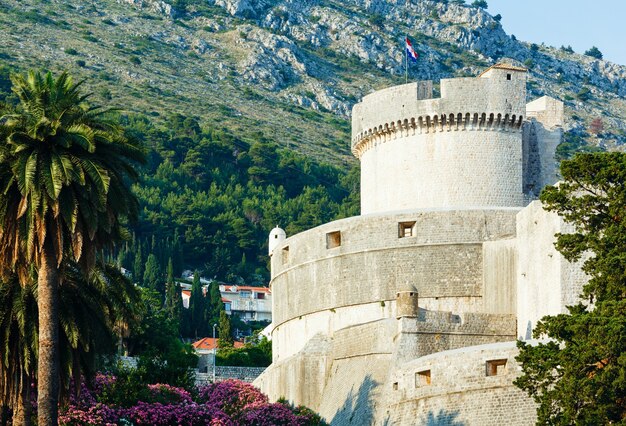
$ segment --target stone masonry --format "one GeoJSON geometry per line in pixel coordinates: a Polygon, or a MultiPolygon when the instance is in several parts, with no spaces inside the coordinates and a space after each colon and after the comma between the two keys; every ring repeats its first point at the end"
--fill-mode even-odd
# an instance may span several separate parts
{"type": "Polygon", "coordinates": [[[544,211],[535,199],[541,187],[556,182],[555,150],[562,136],[563,103],[547,97],[526,104],[526,70],[499,63],[475,78],[441,80],[441,98],[432,98],[432,82],[420,82],[388,88],[368,95],[353,110],[352,152],[361,160],[362,215],[332,222],[287,238],[276,228],[270,236],[273,303],[272,343],[274,363],[254,382],[274,400],[284,396],[295,404],[307,404],[333,425],[401,425],[426,424],[449,425],[534,425],[534,402],[511,384],[520,371],[515,361],[515,338],[530,339],[529,331],[541,316],[561,312],[577,298],[585,278],[578,265],[570,265],[553,249],[553,233],[567,230],[561,219],[544,211]]]}

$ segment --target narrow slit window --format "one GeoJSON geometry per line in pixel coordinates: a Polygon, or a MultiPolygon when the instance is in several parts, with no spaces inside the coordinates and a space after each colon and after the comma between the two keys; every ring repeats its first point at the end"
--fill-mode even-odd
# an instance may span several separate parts
{"type": "Polygon", "coordinates": [[[398,228],[399,238],[406,238],[415,236],[415,226],[416,222],[414,221],[410,221],[412,222],[401,222],[398,224],[398,228]]]}
{"type": "Polygon", "coordinates": [[[398,382],[394,382],[393,385],[393,390],[396,391],[398,390],[398,382]]]}
{"type": "Polygon", "coordinates": [[[496,360],[490,360],[486,362],[486,376],[495,376],[504,374],[506,367],[507,363],[507,359],[500,359],[496,360]]]}
{"type": "Polygon", "coordinates": [[[326,241],[327,249],[335,248],[341,246],[341,232],[339,231],[334,231],[336,232],[331,232],[326,234],[326,241]]]}
{"type": "Polygon", "coordinates": [[[429,370],[424,370],[426,371],[421,371],[416,373],[415,376],[415,387],[418,387],[427,386],[431,384],[431,371],[429,370]]]}
{"type": "Polygon", "coordinates": [[[512,75],[511,74],[507,74],[507,79],[508,81],[512,80],[512,75]]]}

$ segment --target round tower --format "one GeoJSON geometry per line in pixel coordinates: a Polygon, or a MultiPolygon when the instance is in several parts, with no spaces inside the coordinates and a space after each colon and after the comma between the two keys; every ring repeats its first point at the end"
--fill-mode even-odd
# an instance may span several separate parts
{"type": "Polygon", "coordinates": [[[522,125],[526,109],[526,69],[500,64],[492,67],[476,78],[441,79],[441,98],[432,99],[432,82],[422,82],[392,87],[366,96],[353,108],[352,127],[352,152],[361,162],[361,202],[362,214],[419,209],[449,209],[511,207],[523,206],[522,135],[522,125]]]}
{"type": "Polygon", "coordinates": [[[419,315],[419,302],[418,293],[414,286],[406,284],[396,292],[396,316],[398,319],[403,317],[412,318],[417,318],[419,315]]]}
{"type": "Polygon", "coordinates": [[[268,246],[269,256],[271,256],[274,249],[283,242],[286,238],[286,232],[282,229],[277,226],[273,229],[272,229],[269,235],[268,246]]]}

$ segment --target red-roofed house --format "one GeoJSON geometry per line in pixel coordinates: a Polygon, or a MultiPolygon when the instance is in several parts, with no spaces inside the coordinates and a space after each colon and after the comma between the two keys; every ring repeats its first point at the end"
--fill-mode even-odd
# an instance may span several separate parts
{"type": "Polygon", "coordinates": [[[189,290],[182,290],[181,293],[183,305],[184,308],[188,309],[189,307],[189,303],[191,295],[191,291],[189,290]]]}
{"type": "Polygon", "coordinates": [[[272,305],[271,294],[271,290],[266,287],[258,287],[223,284],[219,286],[223,299],[227,299],[230,304],[230,311],[245,321],[249,320],[260,321],[271,321],[272,317],[271,309],[272,305]]]}
{"type": "MultiPolygon", "coordinates": [[[[217,347],[219,339],[215,338],[210,338],[206,337],[208,338],[203,338],[193,343],[192,344],[197,353],[199,357],[198,364],[198,372],[205,373],[209,372],[209,368],[212,368],[217,347]]],[[[240,348],[244,346],[243,342],[235,341],[233,346],[236,348],[240,348]]]]}

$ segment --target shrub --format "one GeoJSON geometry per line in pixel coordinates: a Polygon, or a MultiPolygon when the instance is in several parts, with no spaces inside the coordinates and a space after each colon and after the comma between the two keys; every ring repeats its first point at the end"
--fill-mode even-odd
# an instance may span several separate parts
{"type": "Polygon", "coordinates": [[[280,403],[274,403],[272,404],[262,405],[251,407],[244,412],[241,420],[242,424],[249,426],[280,426],[305,425],[303,418],[299,419],[303,422],[301,424],[298,419],[294,414],[289,407],[280,403]]]}
{"type": "Polygon", "coordinates": [[[64,50],[66,54],[71,55],[77,55],[78,53],[76,49],[72,48],[67,48],[64,50]]]}
{"type": "Polygon", "coordinates": [[[488,3],[484,0],[475,0],[472,4],[473,7],[481,8],[483,9],[487,9],[488,7],[488,3]]]}
{"type": "Polygon", "coordinates": [[[591,57],[598,59],[603,59],[603,55],[599,49],[595,46],[593,46],[593,47],[586,51],[585,52],[584,54],[591,57]]]}
{"type": "Polygon", "coordinates": [[[267,404],[268,398],[256,388],[250,384],[236,380],[226,380],[226,381],[209,385],[200,389],[198,393],[198,401],[217,408],[236,418],[240,416],[245,410],[253,406],[257,406],[267,404]]]}

